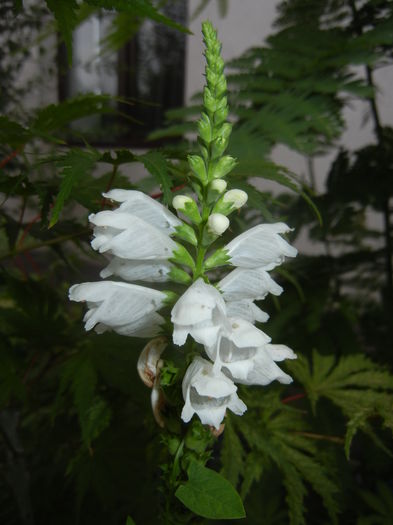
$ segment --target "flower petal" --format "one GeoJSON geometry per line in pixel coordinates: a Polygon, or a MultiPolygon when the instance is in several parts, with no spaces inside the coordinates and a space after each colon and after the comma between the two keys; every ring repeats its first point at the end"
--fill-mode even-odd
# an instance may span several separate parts
{"type": "Polygon", "coordinates": [[[256,268],[252,269],[244,268],[236,268],[220,281],[217,285],[224,297],[225,301],[237,301],[245,299],[258,300],[264,299],[268,293],[275,295],[280,295],[283,291],[282,287],[277,284],[263,268],[256,268]]]}
{"type": "Polygon", "coordinates": [[[245,268],[261,268],[265,270],[270,270],[282,263],[285,257],[295,257],[297,253],[296,249],[287,243],[279,234],[288,232],[290,229],[285,223],[277,223],[273,224],[261,224],[250,229],[233,239],[225,248],[233,265],[245,268]]]}
{"type": "Polygon", "coordinates": [[[226,303],[228,317],[237,317],[253,323],[256,321],[261,322],[265,322],[269,319],[269,315],[263,311],[250,300],[243,300],[239,301],[231,301],[226,303]]]}
{"type": "MultiPolygon", "coordinates": [[[[130,331],[129,335],[135,331],[138,332],[145,323],[146,325],[146,317],[162,307],[166,298],[164,293],[153,289],[126,283],[110,281],[102,281],[100,282],[84,283],[72,286],[69,291],[69,299],[79,302],[87,300],[90,311],[85,317],[86,324],[85,325],[86,330],[93,328],[97,323],[101,323],[106,326],[114,329],[119,333],[130,331]],[[136,323],[140,320],[144,324],[136,323]]],[[[154,325],[161,316],[159,316],[149,320],[154,320],[154,325]]]]}
{"type": "Polygon", "coordinates": [[[129,282],[135,281],[164,282],[169,280],[168,275],[172,266],[168,261],[162,260],[143,261],[124,259],[114,257],[110,263],[100,272],[100,276],[104,278],[115,275],[129,282]]]}
{"type": "MultiPolygon", "coordinates": [[[[128,215],[133,219],[128,224],[127,229],[121,230],[107,241],[100,231],[99,236],[92,242],[92,246],[101,253],[108,252],[121,258],[133,260],[168,259],[171,257],[173,252],[177,247],[176,243],[165,233],[135,216],[128,215]]],[[[111,218],[111,224],[123,224],[122,220],[117,221],[111,218]]]]}
{"type": "Polygon", "coordinates": [[[134,190],[128,190],[115,189],[103,194],[104,197],[121,203],[120,207],[114,213],[121,213],[126,212],[138,217],[144,221],[155,227],[172,233],[177,226],[181,225],[181,221],[162,204],[141,192],[134,190]]]}
{"type": "Polygon", "coordinates": [[[278,362],[287,359],[296,359],[297,355],[290,348],[285,345],[279,344],[266,344],[264,348],[273,360],[278,362]]]}

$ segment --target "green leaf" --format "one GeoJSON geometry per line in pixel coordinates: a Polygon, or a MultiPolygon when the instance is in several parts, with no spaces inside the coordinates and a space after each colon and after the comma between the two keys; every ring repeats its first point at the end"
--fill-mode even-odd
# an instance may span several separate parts
{"type": "Polygon", "coordinates": [[[30,137],[30,133],[26,129],[16,122],[11,120],[7,117],[3,116],[0,116],[0,144],[6,144],[14,148],[22,145],[28,141],[30,137]]]}
{"type": "Polygon", "coordinates": [[[115,109],[111,104],[113,98],[107,95],[84,94],[67,100],[58,104],[52,104],[40,109],[36,112],[35,116],[31,123],[31,128],[35,133],[44,135],[66,127],[70,123],[81,118],[95,114],[115,113],[115,109]]]}
{"type": "Polygon", "coordinates": [[[50,222],[49,227],[54,226],[58,220],[61,211],[65,203],[71,194],[73,188],[84,175],[92,170],[100,155],[97,151],[91,150],[85,151],[77,149],[72,149],[57,163],[62,169],[63,180],[60,186],[60,189],[54,205],[50,222]]]}
{"type": "Polygon", "coordinates": [[[136,525],[133,519],[129,516],[127,518],[126,525],[136,525]]]}
{"type": "Polygon", "coordinates": [[[175,496],[188,508],[196,514],[209,519],[237,519],[245,517],[245,513],[241,498],[230,482],[214,471],[196,463],[192,462],[188,470],[188,481],[177,489],[175,496]]]}
{"type": "Polygon", "coordinates": [[[188,29],[172,20],[159,12],[149,1],[145,0],[86,0],[87,4],[102,8],[114,10],[121,12],[128,12],[133,14],[137,17],[147,18],[166,25],[182,32],[192,34],[188,29]]]}
{"type": "Polygon", "coordinates": [[[77,24],[77,15],[78,5],[76,0],[45,0],[50,11],[52,11],[57,22],[58,28],[62,35],[67,49],[68,63],[72,64],[72,34],[77,24]]]}
{"type": "Polygon", "coordinates": [[[168,172],[168,167],[167,162],[164,156],[160,153],[155,151],[151,151],[139,157],[139,160],[143,163],[145,167],[149,172],[157,181],[159,183],[163,193],[163,202],[166,204],[171,204],[172,200],[171,183],[168,172]]]}

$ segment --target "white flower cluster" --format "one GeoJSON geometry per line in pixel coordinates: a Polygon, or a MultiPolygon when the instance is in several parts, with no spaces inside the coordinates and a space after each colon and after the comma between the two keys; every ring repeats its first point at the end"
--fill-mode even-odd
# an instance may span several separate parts
{"type": "Polygon", "coordinates": [[[253,301],[264,299],[268,293],[279,295],[283,290],[270,276],[267,271],[272,269],[282,262],[285,256],[294,257],[297,252],[279,234],[290,230],[284,223],[258,225],[233,239],[224,249],[230,257],[230,263],[237,267],[214,286],[207,284],[201,278],[194,282],[172,308],[172,321],[174,325],[173,342],[179,345],[184,344],[188,335],[203,346],[210,361],[196,356],[185,375],[183,382],[183,395],[185,402],[181,418],[187,423],[196,412],[203,423],[219,429],[227,408],[241,416],[247,407],[237,396],[235,383],[250,385],[266,385],[275,380],[287,384],[293,380],[277,366],[276,362],[297,357],[288,346],[270,344],[270,337],[253,325],[255,321],[267,321],[268,315],[257,307],[253,301]]]}
{"type": "MultiPolygon", "coordinates": [[[[202,277],[197,278],[172,307],[173,344],[184,345],[188,335],[203,346],[208,360],[199,356],[194,358],[183,379],[183,395],[185,403],[181,417],[187,423],[196,412],[203,423],[219,429],[227,408],[240,415],[247,409],[238,396],[235,383],[250,385],[265,385],[274,380],[288,384],[292,379],[277,366],[276,362],[297,357],[287,346],[270,344],[270,338],[253,324],[257,321],[264,322],[269,318],[254,302],[265,298],[268,293],[279,295],[283,290],[267,273],[281,263],[285,257],[294,257],[298,252],[279,235],[290,231],[284,223],[258,225],[235,238],[206,261],[206,268],[227,264],[237,267],[214,286],[206,283],[202,277]]],[[[84,318],[86,331],[94,328],[98,333],[111,330],[123,335],[142,337],[154,337],[160,334],[165,320],[157,311],[167,304],[168,293],[132,283],[133,281],[162,282],[168,281],[180,270],[171,261],[182,263],[182,246],[173,240],[173,234],[188,226],[157,201],[136,190],[113,190],[103,195],[121,204],[115,209],[92,214],[89,219],[94,226],[93,248],[110,257],[109,263],[101,273],[102,278],[114,276],[129,282],[105,281],[78,284],[71,287],[69,293],[70,300],[87,302],[89,308],[84,318]]],[[[138,370],[144,382],[152,388],[153,411],[159,424],[163,424],[157,407],[160,400],[158,375],[162,363],[160,357],[166,345],[165,339],[161,338],[150,342],[142,353],[138,363],[138,370]]],[[[225,193],[207,219],[209,235],[220,236],[229,224],[226,214],[246,203],[247,195],[240,190],[232,190],[225,193]]],[[[174,200],[174,207],[197,224],[200,219],[199,211],[194,199],[178,195],[174,200]]],[[[214,191],[225,192],[224,184],[218,189],[216,179],[211,186],[214,191]]]]}
{"type": "Polygon", "coordinates": [[[156,311],[164,306],[167,296],[165,292],[129,283],[134,281],[161,282],[167,281],[173,265],[169,261],[178,245],[170,236],[182,222],[165,207],[140,191],[115,189],[103,195],[107,198],[119,202],[119,207],[112,211],[106,210],[89,216],[89,220],[94,226],[94,238],[91,244],[94,249],[109,256],[110,261],[107,267],[102,270],[100,275],[104,278],[111,276],[119,277],[129,282],[105,281],[79,284],[71,287],[69,293],[70,300],[87,302],[89,309],[84,318],[86,331],[94,328],[99,333],[112,330],[122,335],[138,337],[151,337],[160,333],[164,318],[156,311]]]}

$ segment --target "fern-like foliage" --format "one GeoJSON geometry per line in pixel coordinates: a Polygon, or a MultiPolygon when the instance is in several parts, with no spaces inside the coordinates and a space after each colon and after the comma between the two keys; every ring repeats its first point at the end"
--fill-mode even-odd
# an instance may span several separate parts
{"type": "Polygon", "coordinates": [[[334,482],[334,474],[328,464],[323,464],[315,437],[308,433],[309,428],[302,412],[282,404],[277,391],[261,392],[252,391],[248,393],[244,390],[241,395],[247,399],[249,411],[242,419],[228,417],[224,435],[221,459],[223,464],[222,472],[233,484],[239,484],[242,497],[246,497],[253,484],[263,476],[269,476],[272,469],[277,469],[281,474],[282,485],[285,489],[289,521],[293,525],[304,524],[306,511],[305,499],[310,487],[321,497],[329,515],[331,522],[335,523],[338,510],[337,502],[335,497],[337,488],[334,482]]]}
{"type": "Polygon", "coordinates": [[[348,458],[352,440],[358,430],[362,430],[371,433],[370,419],[377,417],[382,419],[386,427],[393,431],[393,420],[391,408],[393,404],[393,376],[383,367],[373,362],[362,354],[344,356],[337,360],[333,354],[324,356],[313,350],[312,359],[301,358],[290,364],[291,370],[299,382],[303,385],[314,412],[316,411],[317,402],[321,397],[325,397],[338,406],[348,419],[345,441],[345,448],[348,458]]]}

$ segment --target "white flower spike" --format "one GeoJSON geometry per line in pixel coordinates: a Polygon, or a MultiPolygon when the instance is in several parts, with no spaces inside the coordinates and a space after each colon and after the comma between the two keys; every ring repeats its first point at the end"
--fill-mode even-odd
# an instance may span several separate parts
{"type": "Polygon", "coordinates": [[[215,372],[211,363],[200,357],[196,357],[187,370],[183,380],[182,388],[185,404],[182,411],[181,417],[184,422],[189,422],[194,414],[197,414],[203,424],[212,426],[218,431],[228,409],[238,415],[242,415],[246,411],[247,407],[239,398],[236,393],[237,388],[233,382],[220,371],[215,372]]]}
{"type": "Polygon", "coordinates": [[[149,288],[126,283],[109,281],[85,283],[72,286],[69,291],[70,300],[81,302],[86,302],[89,308],[84,317],[86,331],[94,328],[99,334],[110,329],[120,334],[138,337],[146,337],[158,335],[161,329],[160,325],[165,321],[156,311],[162,307],[167,297],[165,293],[149,288]]]}

